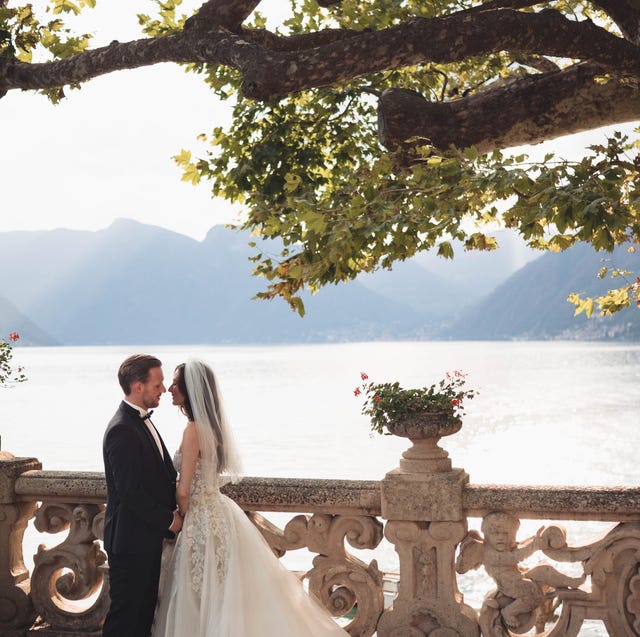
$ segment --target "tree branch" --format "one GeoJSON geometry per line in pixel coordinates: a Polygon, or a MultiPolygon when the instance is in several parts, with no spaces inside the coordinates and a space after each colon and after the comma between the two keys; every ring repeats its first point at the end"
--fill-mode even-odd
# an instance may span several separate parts
{"type": "Polygon", "coordinates": [[[461,12],[462,13],[475,13],[497,9],[520,9],[537,5],[541,3],[541,0],[491,0],[491,1],[471,7],[461,12]]]}
{"type": "Polygon", "coordinates": [[[24,63],[12,60],[0,68],[0,91],[18,88],[25,90],[30,89],[34,90],[59,87],[69,84],[76,84],[113,71],[136,68],[166,62],[189,61],[190,57],[185,50],[183,35],[173,35],[161,38],[136,40],[132,42],[122,43],[115,41],[108,45],[67,58],[45,63],[24,63]]]}
{"type": "Polygon", "coordinates": [[[108,72],[164,62],[226,64],[243,72],[243,91],[246,96],[263,100],[301,90],[343,82],[371,73],[429,62],[447,63],[504,50],[525,54],[537,54],[593,60],[609,68],[637,73],[640,66],[640,50],[631,43],[615,36],[587,21],[578,23],[567,19],[558,12],[524,13],[507,9],[491,10],[471,15],[461,14],[429,19],[415,19],[401,25],[379,31],[341,34],[335,30],[291,38],[279,38],[281,51],[265,48],[208,21],[206,17],[225,5],[236,21],[256,4],[258,0],[245,0],[234,6],[231,0],[210,0],[195,17],[200,17],[180,34],[113,45],[49,63],[28,64],[11,61],[0,69],[0,92],[15,88],[39,89],[81,82],[108,72]],[[324,38],[328,43],[314,46],[324,38]],[[241,6],[243,11],[230,12],[241,6]]]}
{"type": "Polygon", "coordinates": [[[516,55],[515,60],[520,64],[531,68],[541,72],[552,72],[558,70],[560,67],[552,61],[542,56],[523,54],[521,55],[516,55]]]}
{"type": "Polygon", "coordinates": [[[113,42],[109,45],[60,60],[44,63],[25,63],[14,60],[4,62],[0,59],[0,96],[10,89],[36,90],[80,83],[101,75],[120,70],[138,68],[164,62],[224,64],[236,68],[252,63],[252,59],[259,60],[269,53],[261,48],[224,29],[220,28],[216,31],[210,31],[204,36],[197,29],[190,29],[182,33],[156,38],[141,39],[126,43],[113,42]]]}
{"type": "Polygon", "coordinates": [[[208,0],[201,7],[196,14],[187,19],[185,26],[186,30],[193,29],[205,33],[211,30],[215,30],[219,27],[223,27],[233,32],[239,32],[242,24],[259,4],[262,0],[208,0]]]}
{"type": "Polygon", "coordinates": [[[341,29],[327,29],[306,34],[298,34],[290,36],[282,36],[263,29],[243,29],[241,33],[243,38],[274,52],[288,52],[303,51],[322,46],[329,45],[362,35],[363,30],[341,29]]]}
{"type": "Polygon", "coordinates": [[[293,53],[281,53],[270,55],[256,65],[238,62],[244,75],[243,92],[248,97],[264,99],[300,90],[335,84],[376,72],[429,62],[449,63],[475,56],[507,51],[595,61],[608,68],[636,73],[640,70],[640,50],[630,42],[611,34],[589,21],[578,22],[566,19],[562,14],[552,10],[535,13],[524,13],[506,9],[500,9],[470,15],[460,14],[428,19],[422,18],[380,31],[368,32],[322,46],[293,53]]]}
{"type": "Polygon", "coordinates": [[[459,147],[476,146],[482,155],[496,148],[507,148],[527,144],[535,144],[545,140],[610,124],[640,119],[640,89],[638,81],[621,81],[613,77],[603,83],[595,80],[602,75],[602,69],[590,62],[549,73],[529,76],[447,103],[429,102],[416,92],[402,89],[389,89],[383,92],[379,104],[379,135],[382,144],[390,149],[406,146],[405,141],[415,137],[425,139],[438,148],[447,149],[452,144],[459,147]]]}

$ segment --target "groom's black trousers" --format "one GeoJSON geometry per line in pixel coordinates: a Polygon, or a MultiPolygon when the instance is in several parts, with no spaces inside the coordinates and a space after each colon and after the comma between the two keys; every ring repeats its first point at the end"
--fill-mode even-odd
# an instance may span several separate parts
{"type": "Polygon", "coordinates": [[[161,546],[158,551],[125,555],[109,555],[109,575],[111,604],[103,628],[103,637],[149,637],[153,620],[157,598],[161,559],[161,546]]]}

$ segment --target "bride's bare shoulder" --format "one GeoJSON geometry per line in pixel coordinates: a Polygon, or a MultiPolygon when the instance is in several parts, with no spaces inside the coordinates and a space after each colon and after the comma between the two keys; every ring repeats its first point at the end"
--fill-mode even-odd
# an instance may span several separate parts
{"type": "Polygon", "coordinates": [[[189,421],[186,426],[183,433],[182,445],[189,444],[197,443],[198,438],[197,435],[197,430],[195,422],[189,421]]]}

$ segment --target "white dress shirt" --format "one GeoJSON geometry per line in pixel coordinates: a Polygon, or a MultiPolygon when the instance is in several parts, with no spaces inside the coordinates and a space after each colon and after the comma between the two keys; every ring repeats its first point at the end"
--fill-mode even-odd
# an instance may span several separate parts
{"type": "Polygon", "coordinates": [[[133,404],[126,400],[123,401],[130,406],[138,411],[144,423],[150,432],[156,444],[160,454],[160,456],[164,458],[164,455],[161,442],[157,431],[147,415],[147,412],[142,408],[138,406],[133,404]]]}

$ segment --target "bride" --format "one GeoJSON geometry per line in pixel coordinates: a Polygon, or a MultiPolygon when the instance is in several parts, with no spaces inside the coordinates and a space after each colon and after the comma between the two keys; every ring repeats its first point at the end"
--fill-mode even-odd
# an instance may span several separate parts
{"type": "Polygon", "coordinates": [[[160,596],[152,637],[343,637],[348,634],[339,627],[320,604],[306,594],[298,580],[279,562],[262,536],[235,502],[220,492],[219,487],[226,481],[238,479],[239,463],[223,411],[216,378],[211,368],[201,361],[191,360],[177,367],[170,388],[174,405],[178,406],[188,419],[181,445],[174,460],[180,474],[177,489],[177,503],[185,522],[162,577],[160,596]]]}

